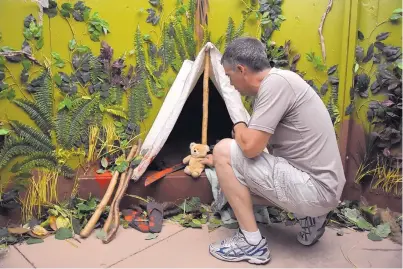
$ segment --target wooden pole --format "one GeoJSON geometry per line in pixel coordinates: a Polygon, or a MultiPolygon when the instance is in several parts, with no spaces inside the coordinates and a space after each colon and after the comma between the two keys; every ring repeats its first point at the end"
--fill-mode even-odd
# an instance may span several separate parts
{"type": "Polygon", "coordinates": [[[210,59],[210,52],[208,48],[205,53],[205,66],[204,70],[203,91],[203,108],[202,129],[202,143],[203,145],[207,145],[207,141],[208,113],[209,90],[208,84],[209,82],[210,59]]]}

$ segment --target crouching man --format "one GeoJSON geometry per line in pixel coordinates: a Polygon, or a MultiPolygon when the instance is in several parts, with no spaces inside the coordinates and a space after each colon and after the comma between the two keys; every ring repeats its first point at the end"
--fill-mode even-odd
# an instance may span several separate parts
{"type": "Polygon", "coordinates": [[[210,253],[217,258],[226,261],[246,261],[256,264],[266,264],[270,259],[270,253],[267,239],[261,235],[254,217],[252,206],[252,196],[257,196],[274,205],[294,213],[302,229],[297,236],[298,243],[308,246],[313,245],[324,233],[328,213],[337,206],[345,183],[345,178],[335,134],[331,119],[323,102],[311,87],[296,73],[271,67],[264,46],[259,40],[251,38],[238,38],[228,45],[222,57],[221,63],[231,83],[242,96],[255,96],[252,116],[248,123],[238,122],[233,126],[233,139],[224,139],[215,146],[212,155],[207,156],[204,163],[215,167],[220,186],[237,218],[240,228],[232,237],[209,246],[210,253]],[[265,149],[270,145],[270,153],[265,149]]]}

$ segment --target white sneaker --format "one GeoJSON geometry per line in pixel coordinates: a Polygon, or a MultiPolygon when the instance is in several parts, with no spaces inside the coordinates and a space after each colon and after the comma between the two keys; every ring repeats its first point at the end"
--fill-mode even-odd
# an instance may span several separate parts
{"type": "Polygon", "coordinates": [[[222,241],[214,243],[209,246],[209,250],[210,254],[219,259],[224,261],[233,262],[246,261],[252,264],[267,264],[270,260],[270,253],[267,242],[266,238],[262,236],[262,238],[257,245],[252,245],[247,242],[245,237],[240,229],[233,236],[222,241]]]}

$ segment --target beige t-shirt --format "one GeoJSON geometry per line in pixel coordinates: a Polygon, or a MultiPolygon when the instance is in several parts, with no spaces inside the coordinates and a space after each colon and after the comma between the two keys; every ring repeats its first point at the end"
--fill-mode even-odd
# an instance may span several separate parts
{"type": "Polygon", "coordinates": [[[291,71],[272,68],[267,76],[262,82],[254,103],[253,112],[248,126],[253,129],[264,131],[272,134],[269,142],[272,155],[284,158],[293,166],[309,174],[318,187],[320,194],[327,202],[339,200],[345,183],[345,177],[334,129],[330,116],[323,102],[314,90],[297,74],[291,71]]]}

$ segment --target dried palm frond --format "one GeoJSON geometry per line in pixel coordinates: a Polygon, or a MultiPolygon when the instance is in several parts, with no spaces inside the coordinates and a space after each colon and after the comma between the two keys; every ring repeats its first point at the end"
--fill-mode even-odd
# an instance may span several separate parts
{"type": "Polygon", "coordinates": [[[195,28],[198,46],[199,48],[204,44],[200,44],[204,38],[204,32],[202,26],[207,26],[208,24],[208,16],[207,14],[209,10],[209,1],[207,0],[197,0],[196,7],[196,23],[195,28]]]}

